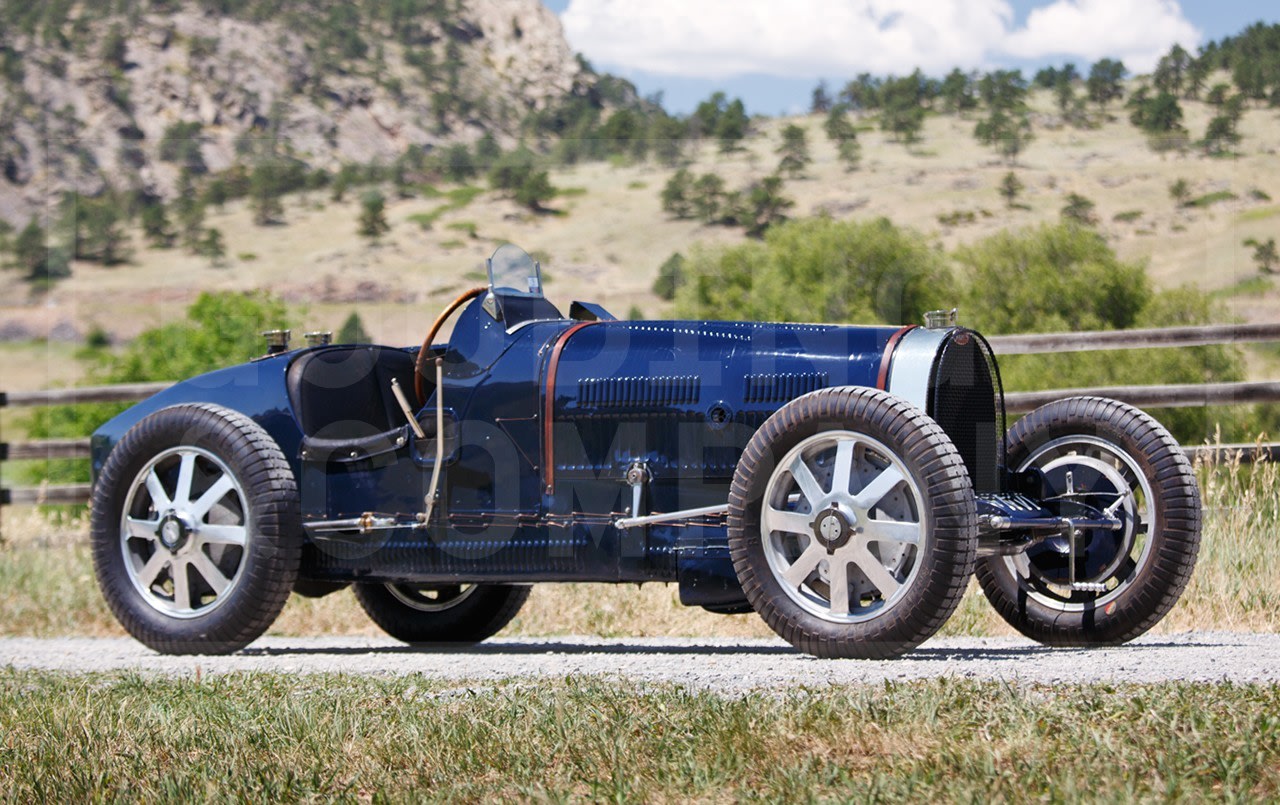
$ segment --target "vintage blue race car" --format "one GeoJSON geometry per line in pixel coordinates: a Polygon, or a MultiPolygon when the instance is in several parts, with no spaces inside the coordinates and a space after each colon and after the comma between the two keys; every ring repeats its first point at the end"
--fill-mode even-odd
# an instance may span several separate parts
{"type": "Polygon", "coordinates": [[[1006,430],[996,359],[981,335],[936,315],[925,326],[873,327],[698,321],[619,321],[595,304],[573,302],[566,317],[543,296],[539,265],[514,246],[503,246],[489,262],[489,285],[466,293],[439,318],[420,349],[323,342],[292,350],[281,332],[263,357],[179,383],[111,420],[93,435],[92,544],[97,579],[116,617],[138,640],[163,653],[219,653],[240,650],[267,630],[291,594],[322,595],[350,586],[373,621],[410,644],[474,642],[493,635],[513,617],[536,582],[676,582],[682,602],[724,614],[753,611],[802,651],[826,657],[890,657],[917,647],[949,619],[974,575],[1001,616],[1026,635],[1053,645],[1115,644],[1142,634],[1170,610],[1187,584],[1199,546],[1200,502],[1193,470],[1170,433],[1145,413],[1110,399],[1074,398],[1046,405],[1006,430]],[[461,308],[449,340],[436,343],[442,324],[461,308]]]}

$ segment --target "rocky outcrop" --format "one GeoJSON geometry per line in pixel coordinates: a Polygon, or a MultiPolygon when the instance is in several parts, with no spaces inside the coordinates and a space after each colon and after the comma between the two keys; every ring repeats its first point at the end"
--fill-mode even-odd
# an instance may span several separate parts
{"type": "MultiPolygon", "coordinates": [[[[418,21],[411,42],[372,25],[362,32],[369,52],[338,64],[326,59],[314,36],[277,21],[258,22],[208,14],[193,2],[172,13],[143,15],[126,25],[123,58],[113,65],[90,48],[56,48],[40,36],[0,32],[0,44],[21,57],[21,81],[0,80],[0,217],[18,225],[66,189],[94,195],[110,185],[172,196],[181,165],[161,158],[161,144],[176,123],[198,124],[198,154],[209,171],[221,171],[266,145],[318,167],[333,169],[344,163],[391,162],[412,146],[433,147],[445,142],[474,140],[486,131],[513,141],[526,114],[565,97],[584,76],[556,18],[539,0],[464,0],[453,15],[418,21]]],[[[90,22],[87,38],[96,44],[125,20],[107,17],[90,22]]]]}

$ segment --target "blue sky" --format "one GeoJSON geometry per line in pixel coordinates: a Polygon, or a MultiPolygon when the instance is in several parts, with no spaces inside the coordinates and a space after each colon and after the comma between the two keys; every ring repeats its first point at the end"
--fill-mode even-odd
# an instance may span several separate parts
{"type": "Polygon", "coordinates": [[[627,77],[646,95],[662,92],[667,109],[686,113],[717,88],[744,99],[752,113],[794,112],[806,107],[811,90],[820,78],[836,89],[859,72],[906,74],[917,65],[934,75],[956,65],[969,69],[1018,66],[1026,70],[1070,60],[1083,67],[1103,56],[1120,57],[1135,71],[1144,71],[1176,41],[1190,48],[1236,33],[1254,21],[1280,22],[1280,3],[1269,0],[786,0],[543,0],[562,19],[571,45],[598,68],[627,77]]]}

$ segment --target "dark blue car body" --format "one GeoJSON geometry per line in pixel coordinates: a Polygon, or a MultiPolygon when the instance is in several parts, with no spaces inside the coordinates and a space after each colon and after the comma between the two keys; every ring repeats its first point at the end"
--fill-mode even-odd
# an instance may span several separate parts
{"type": "Polygon", "coordinates": [[[432,348],[443,360],[443,388],[431,389],[416,414],[429,436],[419,440],[394,407],[386,384],[393,376],[410,386],[417,349],[335,344],[283,352],[180,382],[104,424],[92,438],[95,477],[113,446],[131,427],[156,410],[188,402],[214,403],[244,413],[266,429],[289,459],[298,482],[304,526],[372,515],[402,524],[373,532],[309,531],[300,576],[306,582],[391,582],[678,581],[684,603],[731,609],[745,603],[729,557],[725,518],[717,514],[633,528],[615,527],[618,518],[635,514],[628,470],[643,467],[642,511],[675,512],[724,504],[742,450],[758,427],[783,405],[808,392],[835,386],[880,387],[908,397],[939,419],[965,457],[976,484],[996,485],[997,401],[986,354],[966,330],[727,322],[617,321],[596,306],[575,303],[567,319],[542,299],[499,321],[478,297],[461,314],[449,341],[432,348]],[[424,527],[420,520],[437,456],[434,425],[438,403],[446,415],[444,457],[435,516],[424,527]]]}

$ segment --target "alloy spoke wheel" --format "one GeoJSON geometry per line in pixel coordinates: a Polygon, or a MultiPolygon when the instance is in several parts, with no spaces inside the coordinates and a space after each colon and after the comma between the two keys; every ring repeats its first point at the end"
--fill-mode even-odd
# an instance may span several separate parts
{"type": "Polygon", "coordinates": [[[202,448],[184,445],[161,452],[147,463],[129,489],[120,526],[120,544],[129,581],[148,605],[169,617],[191,618],[203,615],[218,607],[238,583],[243,573],[251,524],[246,494],[233,473],[221,459],[202,448]]]}
{"type": "Polygon", "coordinates": [[[881,442],[851,431],[831,431],[809,437],[790,451],[769,480],[762,509],[761,528],[767,562],[788,596],[805,610],[825,620],[840,623],[856,623],[881,615],[900,600],[917,575],[925,532],[923,495],[902,460],[881,442]]]}

